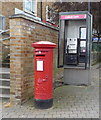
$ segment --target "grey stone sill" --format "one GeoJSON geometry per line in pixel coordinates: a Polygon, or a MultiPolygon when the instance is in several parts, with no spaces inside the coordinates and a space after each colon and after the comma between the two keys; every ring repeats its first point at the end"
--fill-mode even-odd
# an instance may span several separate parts
{"type": "Polygon", "coordinates": [[[48,24],[49,23],[44,23],[44,22],[37,20],[30,16],[30,17],[24,14],[16,14],[9,17],[11,19],[17,18],[21,18],[29,20],[34,22],[45,26],[58,31],[60,29],[58,28],[53,26],[48,24]]]}

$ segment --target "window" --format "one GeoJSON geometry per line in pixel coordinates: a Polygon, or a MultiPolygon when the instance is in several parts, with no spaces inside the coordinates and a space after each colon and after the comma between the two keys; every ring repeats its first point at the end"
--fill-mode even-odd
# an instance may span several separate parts
{"type": "Polygon", "coordinates": [[[5,16],[1,15],[0,16],[0,31],[4,30],[5,28],[5,16]]]}
{"type": "Polygon", "coordinates": [[[37,15],[37,0],[24,0],[24,11],[31,13],[34,13],[32,14],[37,15]]]}
{"type": "Polygon", "coordinates": [[[53,9],[48,6],[46,6],[46,21],[50,22],[55,24],[54,20],[55,12],[53,9]]]}

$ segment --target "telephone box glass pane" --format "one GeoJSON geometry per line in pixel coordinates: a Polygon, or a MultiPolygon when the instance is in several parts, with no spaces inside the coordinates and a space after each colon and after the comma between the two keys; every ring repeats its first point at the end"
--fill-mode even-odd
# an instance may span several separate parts
{"type": "Polygon", "coordinates": [[[63,63],[64,53],[64,20],[60,20],[60,26],[59,37],[58,48],[59,46],[58,51],[58,67],[63,67],[63,63]]]}
{"type": "Polygon", "coordinates": [[[80,39],[86,39],[86,28],[81,28],[81,34],[80,39]]]}

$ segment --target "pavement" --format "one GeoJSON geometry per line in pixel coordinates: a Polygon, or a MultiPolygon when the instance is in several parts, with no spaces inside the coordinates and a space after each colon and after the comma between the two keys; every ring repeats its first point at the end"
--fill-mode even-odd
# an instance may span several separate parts
{"type": "Polygon", "coordinates": [[[8,101],[3,101],[2,106],[2,118],[55,118],[53,119],[60,118],[99,118],[99,69],[100,69],[99,65],[94,65],[96,66],[92,67],[92,78],[91,85],[87,86],[81,86],[65,85],[58,87],[54,90],[54,94],[53,99],[54,97],[54,103],[52,108],[48,109],[37,109],[35,108],[33,98],[28,101],[22,105],[13,105],[8,107],[6,106],[5,108],[5,104],[9,104],[8,101]]]}

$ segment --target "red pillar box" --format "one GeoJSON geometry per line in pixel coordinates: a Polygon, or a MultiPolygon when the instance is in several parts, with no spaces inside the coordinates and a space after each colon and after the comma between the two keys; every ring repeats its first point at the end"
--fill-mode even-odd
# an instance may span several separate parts
{"type": "Polygon", "coordinates": [[[53,63],[53,48],[57,47],[56,46],[56,44],[46,41],[39,41],[41,42],[32,43],[32,47],[34,47],[35,48],[34,53],[34,74],[35,72],[34,76],[35,80],[34,81],[34,93],[35,105],[38,109],[39,108],[43,109],[51,107],[53,104],[53,98],[52,94],[53,92],[52,79],[53,63]]]}

